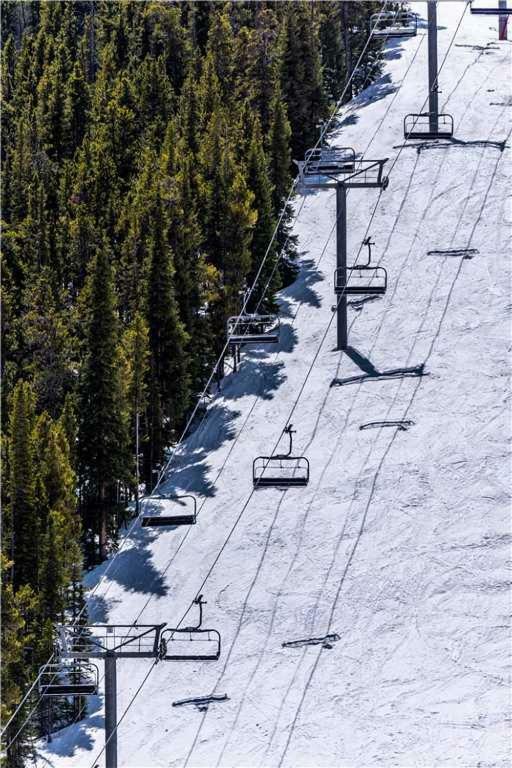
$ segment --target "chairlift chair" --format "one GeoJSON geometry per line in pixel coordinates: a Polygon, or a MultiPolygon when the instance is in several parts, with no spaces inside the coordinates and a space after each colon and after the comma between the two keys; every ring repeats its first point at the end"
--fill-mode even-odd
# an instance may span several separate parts
{"type": "Polygon", "coordinates": [[[447,139],[452,138],[454,127],[453,117],[447,113],[442,113],[435,115],[428,113],[410,114],[406,115],[404,119],[404,139],[432,139],[443,138],[447,139]]]}
{"type": "Polygon", "coordinates": [[[234,345],[245,344],[271,344],[279,342],[280,332],[280,319],[275,315],[243,314],[243,315],[229,317],[227,323],[227,336],[230,343],[234,345]]]}
{"type": "Polygon", "coordinates": [[[284,429],[283,434],[289,435],[289,449],[287,454],[278,454],[271,456],[260,456],[255,458],[253,462],[253,485],[256,489],[267,487],[278,487],[282,488],[306,486],[309,481],[310,467],[308,459],[302,456],[292,456],[293,438],[294,431],[291,424],[284,429]]]}
{"type": "Polygon", "coordinates": [[[157,527],[187,525],[192,525],[196,523],[197,515],[197,503],[195,497],[191,495],[166,496],[162,494],[153,494],[142,501],[145,505],[149,504],[154,508],[162,510],[156,514],[144,513],[141,518],[141,523],[142,527],[157,527]]]}
{"type": "Polygon", "coordinates": [[[365,295],[376,296],[385,294],[387,287],[387,272],[385,268],[371,265],[371,247],[375,243],[368,237],[362,243],[368,247],[368,259],[366,264],[359,264],[343,269],[335,269],[335,282],[334,289],[336,294],[353,295],[365,295]]]}
{"type": "Polygon", "coordinates": [[[323,146],[307,150],[305,154],[304,166],[304,174],[309,176],[314,175],[324,175],[346,173],[352,173],[355,169],[356,158],[354,149],[350,147],[327,147],[323,146]]]}
{"type": "Polygon", "coordinates": [[[202,629],[203,607],[206,603],[200,594],[193,602],[199,606],[199,619],[197,625],[188,627],[169,629],[164,631],[161,636],[161,647],[160,658],[169,661],[213,661],[219,659],[221,651],[221,635],[216,629],[202,629]]]}
{"type": "Polygon", "coordinates": [[[99,677],[98,668],[95,664],[84,662],[48,664],[40,669],[38,680],[38,691],[43,696],[79,696],[96,695],[98,691],[98,681],[99,677]]]}
{"type": "Polygon", "coordinates": [[[370,27],[373,31],[373,36],[378,38],[406,36],[411,37],[417,35],[417,14],[407,11],[400,11],[396,12],[390,11],[372,14],[370,18],[370,27]]]}

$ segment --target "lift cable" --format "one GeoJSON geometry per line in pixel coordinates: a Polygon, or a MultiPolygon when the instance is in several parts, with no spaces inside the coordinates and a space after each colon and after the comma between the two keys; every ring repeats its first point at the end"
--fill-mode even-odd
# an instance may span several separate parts
{"type": "MultiPolygon", "coordinates": [[[[325,332],[307,373],[300,390],[293,405],[287,420],[288,425],[298,404],[310,375],[312,371],[334,318],[334,313],[329,322],[325,332]]],[[[251,491],[248,498],[245,503],[213,563],[204,579],[198,593],[202,590],[212,572],[231,536],[249,503],[252,497],[253,491],[251,491]]],[[[122,716],[118,722],[116,728],[120,723],[126,713],[133,703],[133,698],[129,703],[122,716]]],[[[193,603],[191,603],[189,607],[178,624],[178,628],[185,618],[193,603]]],[[[282,435],[279,435],[272,452],[276,450],[282,435]]],[[[338,305],[344,295],[343,294],[338,297],[338,305]]],[[[150,669],[145,679],[150,675],[150,669]]],[[[348,271],[352,272],[353,268],[348,271]]]]}
{"type": "MultiPolygon", "coordinates": [[[[301,389],[301,390],[294,406],[291,413],[289,418],[291,418],[291,416],[297,405],[303,390],[307,380],[308,377],[309,379],[309,376],[317,356],[315,356],[315,360],[314,360],[310,369],[307,376],[306,381],[304,381],[303,386],[301,389]]],[[[26,723],[27,722],[25,722],[15,736],[11,741],[8,746],[10,746],[12,743],[17,737],[23,728],[26,723]]],[[[332,115],[328,123],[326,124],[322,133],[322,137],[323,135],[327,129],[329,123],[332,121],[333,117],[332,115]]],[[[353,71],[352,75],[350,79],[347,83],[345,90],[346,90],[358,65],[356,65],[356,67],[353,71]]],[[[406,73],[407,74],[412,63],[418,51],[418,49],[414,55],[413,59],[409,65],[409,66],[406,73]]],[[[378,126],[374,135],[370,141],[369,145],[368,146],[372,143],[373,139],[375,136],[379,128],[379,126],[378,126]]],[[[246,507],[249,502],[252,495],[252,492],[249,498],[244,506],[244,511],[246,507]]],[[[40,700],[39,700],[36,705],[36,706],[32,711],[29,716],[29,719],[33,713],[38,705],[40,700]]],[[[385,115],[381,122],[381,125],[385,117],[389,111],[391,104],[386,111],[385,115]]],[[[329,325],[326,331],[326,335],[330,326],[332,322],[333,317],[331,317],[331,319],[329,323],[329,325]]],[[[257,276],[252,288],[251,291],[253,290],[258,278],[258,276],[257,276]]],[[[225,543],[226,545],[231,535],[232,532],[232,530],[228,536],[228,538],[225,543]]],[[[143,611],[147,606],[148,603],[146,603],[146,607],[145,605],[141,612],[140,610],[139,617],[143,611]]],[[[187,611],[184,616],[179,623],[178,625],[179,627],[181,623],[185,617],[188,610],[187,611]]],[[[202,424],[206,416],[206,413],[205,413],[201,422],[201,424],[202,424]]],[[[213,570],[213,568],[218,559],[218,558],[217,558],[213,565],[211,570],[213,570]]],[[[329,236],[329,240],[330,238],[334,229],[334,226],[329,236]]],[[[364,50],[363,49],[363,54],[368,44],[369,40],[368,40],[364,50]]],[[[304,197],[299,212],[300,215],[300,211],[304,202],[304,197]]],[[[240,515],[235,524],[235,527],[238,522],[238,519],[240,519],[241,515],[240,513],[240,515]]],[[[274,449],[274,451],[278,444],[280,438],[279,438],[274,449]]],[[[115,559],[115,555],[110,564],[110,566],[115,559]]],[[[224,548],[224,546],[223,546],[220,553],[219,552],[219,557],[221,553],[224,548]]],[[[342,297],[342,294],[339,298],[338,302],[338,304],[342,297]]],[[[265,287],[265,293],[268,286],[268,282],[267,285],[265,287]]],[[[343,98],[343,93],[341,97],[340,98],[340,102],[343,98]]],[[[155,487],[155,488],[155,490],[158,486],[158,481],[155,487]]],[[[261,271],[261,267],[258,273],[258,275],[261,271]]],[[[324,253],[325,251],[325,247],[327,246],[327,242],[326,245],[324,248],[324,253]]],[[[262,299],[264,294],[263,294],[261,300],[260,298],[260,303],[262,299]]],[[[136,522],[138,518],[133,522],[137,523],[136,522]]],[[[37,682],[38,677],[35,682],[36,684],[37,682]]],[[[267,255],[269,249],[267,249],[267,255]]],[[[151,596],[148,601],[151,600],[151,596]]],[[[323,343],[323,339],[321,344],[322,345],[323,343]]],[[[298,216],[298,214],[296,218],[297,220],[298,216]]],[[[208,578],[209,574],[208,575],[206,578],[208,578]]],[[[147,676],[149,676],[149,671],[148,674],[147,676]]],[[[263,262],[261,266],[262,266],[263,266],[263,262]]],[[[318,353],[320,350],[319,348],[318,353]]],[[[50,660],[48,661],[51,661],[51,657],[50,660]]],[[[393,97],[396,98],[396,97],[397,96],[393,97]]],[[[249,298],[249,297],[250,296],[246,297],[249,298]]],[[[133,528],[133,527],[134,526],[130,527],[133,528]]],[[[49,664],[49,662],[46,663],[49,664]]],[[[371,38],[371,33],[370,36],[371,38]]],[[[419,50],[419,45],[418,48],[419,50]]],[[[319,141],[321,140],[320,138],[319,141]]],[[[292,187],[293,188],[294,184],[292,187]]],[[[215,368],[214,371],[215,373],[215,368]]],[[[186,428],[185,431],[186,433],[186,428]]],[[[46,664],[45,667],[47,666],[46,664]]]]}
{"type": "MultiPolygon", "coordinates": [[[[326,330],[321,340],[317,351],[291,411],[288,417],[287,424],[289,422],[297,405],[313,367],[320,352],[335,315],[335,312],[331,317],[326,330]]],[[[439,71],[444,64],[453,44],[463,19],[467,7],[467,3],[453,35],[439,71]]],[[[219,558],[222,551],[227,541],[226,540],[200,587],[198,592],[202,591],[209,576],[219,558]]],[[[376,213],[382,192],[381,191],[376,205],[372,213],[370,221],[365,234],[366,240],[371,224],[376,213]]],[[[391,166],[388,177],[398,161],[398,160],[403,149],[403,147],[400,149],[391,166]]],[[[337,307],[343,297],[342,293],[338,298],[337,307]]],[[[359,249],[358,256],[363,247],[364,239],[359,249]]],[[[251,493],[244,507],[246,507],[253,493],[251,493]]],[[[235,522],[235,527],[241,516],[242,512],[235,522]]],[[[232,531],[229,532],[228,539],[230,538],[232,531]]],[[[427,97],[425,104],[428,99],[428,95],[427,97]]],[[[275,447],[277,447],[278,442],[275,447]]]]}
{"type": "MultiPolygon", "coordinates": [[[[160,472],[153,492],[157,489],[171,465],[177,449],[186,435],[196,413],[200,402],[205,396],[219,366],[231,342],[228,337],[209,378],[184,429],[182,434],[176,444],[170,457],[160,472]]],[[[258,271],[251,287],[245,295],[242,308],[236,319],[233,330],[235,331],[238,323],[245,312],[271,248],[274,242],[288,206],[294,193],[297,182],[295,178],[291,185],[290,190],[258,271]]],[[[378,22],[376,22],[369,35],[353,70],[338,100],[332,110],[329,118],[323,126],[314,148],[318,147],[323,140],[325,134],[341,106],[348,88],[352,81],[372,38],[378,22]]],[[[382,13],[390,0],[385,0],[381,13],[382,13]]],[[[283,248],[279,256],[283,254],[283,248]]]]}
{"type": "MultiPolygon", "coordinates": [[[[232,534],[252,497],[253,489],[245,503],[226,539],[222,546],[203,583],[205,583],[228,542],[232,534]]],[[[320,348],[319,348],[306,377],[295,404],[288,418],[289,421],[298,403],[315,362],[320,351],[320,348]]],[[[155,663],[148,672],[143,682],[131,701],[129,703],[116,725],[115,731],[124,717],[147,678],[148,678],[151,671],[156,664],[156,661],[155,663]]],[[[331,117],[324,127],[320,137],[315,146],[316,147],[321,140],[334,116],[344,95],[343,93],[331,117]]],[[[361,54],[360,58],[353,71],[352,74],[345,87],[345,92],[349,85],[356,70],[360,60],[366,49],[373,34],[373,28],[361,54]]],[[[173,451],[173,454],[166,465],[161,472],[154,491],[162,480],[163,474],[166,470],[172,461],[175,451],[173,451]]],[[[332,315],[329,323],[321,343],[321,347],[333,320],[334,315],[332,315]]],[[[181,625],[189,610],[193,603],[191,604],[183,616],[178,623],[177,628],[181,625]]],[[[246,299],[239,317],[243,314],[247,305],[250,294],[249,294],[246,299]]],[[[107,741],[96,758],[97,759],[101,756],[107,744],[107,741]]],[[[274,447],[273,452],[275,451],[282,435],[280,435],[274,447]]],[[[223,355],[227,348],[229,341],[229,339],[224,348],[223,355]]],[[[338,303],[342,300],[343,294],[341,294],[338,299],[338,303]]],[[[212,374],[211,381],[216,370],[215,368],[212,374]]],[[[183,437],[182,437],[177,445],[182,441],[183,437]]],[[[261,269],[259,269],[258,276],[261,271],[261,269]]],[[[349,271],[352,272],[352,267],[349,271]]],[[[185,428],[185,433],[187,429],[185,428]]]]}
{"type": "MultiPolygon", "coordinates": [[[[278,765],[282,765],[292,737],[294,728],[299,716],[306,693],[319,663],[321,654],[318,654],[309,673],[298,708],[292,722],[285,746],[278,765]]],[[[464,259],[462,256],[449,290],[438,326],[427,353],[426,361],[430,358],[448,307],[449,302],[452,292],[461,270],[464,259]]],[[[373,490],[376,484],[377,478],[382,467],[384,460],[396,438],[397,432],[391,438],[378,464],[371,487],[370,499],[366,505],[360,529],[361,531],[369,508],[373,490]]],[[[471,245],[476,228],[480,220],[483,207],[492,183],[492,177],[484,197],[479,216],[474,223],[467,244],[467,248],[471,245]]],[[[339,583],[336,595],[330,611],[327,627],[330,632],[331,625],[343,582],[343,577],[339,583]]],[[[418,382],[403,415],[407,416],[419,388],[418,382]]],[[[353,559],[358,540],[357,538],[355,544],[350,554],[349,559],[343,570],[346,571],[353,559]]],[[[393,402],[388,409],[388,414],[395,403],[397,395],[395,395],[393,402]]],[[[455,236],[460,223],[460,218],[454,235],[455,236]]],[[[512,133],[508,133],[507,141],[512,133]]],[[[479,166],[483,158],[482,154],[479,166]]]]}
{"type": "MultiPolygon", "coordinates": [[[[449,299],[452,293],[455,282],[461,270],[464,257],[462,256],[460,260],[459,266],[453,280],[445,303],[445,307],[440,322],[444,319],[449,299]]],[[[471,245],[476,228],[477,224],[481,217],[481,211],[479,215],[474,224],[468,240],[467,247],[471,245]]],[[[438,335],[438,330],[430,346],[426,359],[428,360],[432,353],[434,342],[438,335]]],[[[306,685],[306,689],[311,679],[318,662],[318,658],[315,663],[314,667],[308,679],[308,683],[306,685]]],[[[406,416],[410,409],[412,403],[408,404],[403,415],[406,416]]],[[[331,622],[333,617],[334,606],[331,612],[331,622]]],[[[418,390],[419,384],[413,394],[413,398],[418,390]]],[[[282,757],[280,763],[281,765],[286,752],[285,748],[285,752],[282,757]]],[[[488,192],[490,188],[489,184],[485,197],[487,197],[488,192]]],[[[391,444],[394,440],[396,436],[393,436],[390,443],[391,444]]],[[[506,139],[508,140],[510,137],[510,132],[506,139]]],[[[482,161],[483,154],[478,164],[482,161]]],[[[294,724],[296,721],[297,717],[294,718],[294,724]]],[[[389,449],[389,444],[386,452],[386,454],[389,449]]],[[[289,737],[287,744],[287,746],[290,740],[289,737]]],[[[461,219],[459,219],[459,227],[461,219]]],[[[490,183],[492,185],[492,178],[490,183]]],[[[485,205],[485,198],[483,203],[485,205]]],[[[330,628],[330,623],[328,625],[330,628]]],[[[496,126],[497,120],[495,124],[496,126]]]]}
{"type": "MultiPolygon", "coordinates": [[[[422,36],[414,54],[411,59],[405,72],[400,85],[396,91],[381,120],[377,125],[373,134],[365,149],[363,154],[367,153],[377,134],[380,130],[396,99],[402,87],[423,42],[425,38],[422,36]]],[[[336,219],[332,226],[329,234],[316,265],[318,267],[326,251],[336,227],[337,221],[336,219]]],[[[161,575],[165,575],[189,533],[191,529],[189,528],[181,540],[179,546],[170,559],[161,575]]],[[[235,439],[235,443],[239,438],[254,407],[261,396],[257,394],[254,399],[253,405],[235,439]]],[[[145,604],[139,612],[134,622],[137,622],[149,603],[154,597],[150,595],[145,604]]],[[[199,516],[207,500],[203,499],[198,511],[199,516]]],[[[224,463],[217,474],[214,482],[216,482],[220,476],[224,467],[224,463]]],[[[294,320],[302,304],[301,301],[293,318],[294,320]]],[[[207,414],[205,413],[202,419],[201,425],[205,419],[207,414]]],[[[280,352],[276,352],[275,359],[279,356],[280,352]]],[[[365,83],[369,80],[369,75],[366,76],[365,83]]],[[[302,198],[301,207],[304,203],[305,197],[302,198]]],[[[186,489],[190,489],[190,482],[186,489]]],[[[350,193],[349,189],[346,196],[350,193]]],[[[268,279],[271,280],[273,275],[268,279]]]]}
{"type": "MultiPolygon", "coordinates": [[[[250,501],[255,489],[252,489],[229,532],[207,573],[201,585],[197,591],[197,594],[201,593],[208,579],[213,571],[250,501]]],[[[335,313],[333,313],[330,319],[301,387],[288,416],[286,423],[288,425],[297,407],[311,373],[317,360],[333,321],[335,313]]],[[[149,676],[156,663],[154,663],[150,669],[133,698],[131,699],[118,722],[117,721],[116,730],[126,714],[133,703],[134,699],[139,692],[149,676]]],[[[181,625],[193,604],[193,600],[176,626],[178,627],[181,625]]],[[[274,453],[282,437],[282,432],[278,438],[272,451],[274,453]]],[[[107,744],[96,756],[96,760],[100,757],[107,744]]],[[[338,305],[343,297],[343,293],[338,296],[338,305]]],[[[334,226],[329,237],[333,234],[334,226]]],[[[350,267],[349,272],[354,270],[350,267]]]]}
{"type": "MultiPolygon", "coordinates": [[[[228,339],[196,404],[179,439],[175,445],[172,453],[165,465],[160,471],[155,486],[150,493],[154,493],[161,483],[164,475],[169,469],[176,454],[177,449],[184,439],[197,412],[199,405],[205,396],[212,382],[218,367],[229,345],[228,339]]],[[[242,309],[237,318],[237,324],[244,312],[257,283],[288,206],[294,193],[297,182],[295,178],[290,187],[288,194],[272,236],[252,285],[246,295],[242,309]]],[[[371,30],[366,42],[345,86],[328,119],[323,125],[314,148],[318,147],[323,140],[324,136],[342,104],[343,100],[374,34],[378,21],[371,30]]],[[[133,531],[138,520],[137,516],[129,527],[118,548],[107,565],[99,581],[87,596],[83,606],[73,623],[77,623],[86,608],[88,603],[105,579],[107,574],[125,542],[133,531]]],[[[3,735],[18,713],[38,683],[39,674],[29,688],[2,730],[3,735]]],[[[20,728],[5,749],[8,749],[17,738],[38,706],[43,697],[39,697],[38,701],[20,728]]],[[[39,671],[44,671],[51,663],[55,657],[54,651],[39,671]]],[[[301,211],[305,200],[304,195],[299,211],[293,220],[296,222],[301,211]]],[[[269,279],[259,301],[259,306],[270,283],[269,279]]],[[[284,247],[278,256],[273,274],[283,253],[284,247]]],[[[390,0],[385,0],[380,13],[384,11],[390,0]]],[[[205,420],[206,412],[201,422],[205,420]]]]}
{"type": "MultiPolygon", "coordinates": [[[[258,273],[251,289],[244,304],[244,308],[242,310],[241,314],[243,314],[246,305],[249,298],[250,298],[250,294],[253,291],[258,279],[265,260],[267,256],[270,249],[271,243],[272,245],[272,240],[271,240],[263,261],[260,266],[258,273]]],[[[289,417],[290,418],[297,405],[307,380],[308,379],[312,369],[312,367],[311,367],[304,382],[298,397],[295,404],[289,417]]],[[[318,144],[321,140],[334,116],[335,112],[338,107],[336,107],[328,122],[326,123],[319,139],[316,146],[318,145],[318,144]]],[[[180,440],[176,446],[182,441],[185,435],[189,425],[197,410],[198,405],[201,400],[202,396],[199,399],[193,414],[187,426],[184,431],[184,433],[180,440]]],[[[226,541],[221,549],[221,551],[218,556],[214,562],[210,571],[210,573],[217,561],[220,556],[220,555],[223,550],[225,545],[231,536],[231,535],[233,531],[231,531],[228,536],[227,540],[226,541]]],[[[8,746],[10,746],[17,737],[23,728],[26,724],[27,720],[21,727],[17,733],[10,742],[8,746]]],[[[359,63],[359,61],[358,61],[347,84],[345,88],[345,92],[348,87],[353,76],[356,70],[359,63]]],[[[373,33],[373,30],[372,30],[366,44],[360,57],[360,59],[361,59],[367,47],[373,33]]],[[[235,526],[236,528],[237,523],[250,500],[252,493],[251,493],[242,511],[242,512],[237,519],[235,526]]],[[[328,327],[325,334],[320,346],[322,346],[323,342],[332,322],[334,315],[333,315],[328,325],[328,327]]],[[[26,695],[28,695],[29,694],[31,689],[33,689],[39,678],[39,676],[34,682],[34,683],[29,690],[26,695]]],[[[153,491],[154,492],[158,486],[161,481],[161,474],[153,491]]],[[[117,553],[116,551],[116,555],[112,559],[107,567],[107,571],[115,559],[117,553]]],[[[32,711],[29,716],[29,719],[37,707],[39,703],[40,699],[36,705],[36,706],[32,711]]],[[[215,367],[209,381],[210,384],[216,369],[216,367],[215,367]]],[[[126,535],[127,537],[133,528],[135,526],[134,525],[132,525],[126,535]]],[[[312,366],[313,366],[320,351],[320,348],[312,364],[312,366]]],[[[52,656],[44,667],[45,667],[49,664],[52,659],[54,654],[52,654],[52,656]]],[[[183,617],[180,621],[178,625],[179,626],[185,617],[188,610],[187,611],[183,617]]],[[[285,205],[285,206],[289,203],[291,193],[290,194],[285,205]]],[[[205,413],[201,422],[201,425],[206,417],[206,413],[205,413]]],[[[338,103],[343,100],[344,94],[344,93],[343,93],[338,103]]],[[[277,226],[278,227],[282,218],[283,212],[282,213],[277,226]]],[[[343,294],[341,294],[338,300],[338,304],[340,303],[339,302],[343,296],[343,294]]],[[[169,466],[171,462],[173,457],[172,455],[168,462],[169,466]]],[[[302,206],[304,202],[304,197],[303,199],[300,210],[299,211],[299,215],[302,208],[302,206]]],[[[268,285],[270,281],[269,281],[265,287],[265,292],[267,291],[268,285]]],[[[275,450],[276,449],[279,442],[279,438],[274,449],[275,450]]],[[[392,167],[394,167],[394,165],[398,159],[398,155],[392,167]]],[[[292,191],[295,185],[295,181],[292,185],[292,191]]],[[[372,142],[374,137],[371,138],[370,145],[372,142]]],[[[138,518],[136,518],[134,522],[134,524],[136,523],[138,518]]],[[[147,675],[149,678],[149,674],[152,668],[151,668],[147,675]]],[[[20,708],[23,703],[23,700],[19,706],[20,708]]],[[[416,52],[413,58],[413,61],[416,55],[417,51],[416,52]]],[[[205,580],[209,577],[210,574],[208,574],[205,580]]],[[[377,131],[378,131],[378,127],[374,135],[375,136],[377,131]]],[[[332,235],[332,230],[329,237],[329,240],[331,235],[332,235]]],[[[412,60],[409,66],[409,68],[412,64],[412,60]]],[[[260,298],[260,303],[262,299],[264,294],[263,294],[261,300],[260,298]]],[[[175,450],[174,449],[173,454],[174,455],[175,454],[175,450]]],[[[389,110],[389,107],[386,113],[386,115],[389,110]]],[[[92,595],[95,590],[90,594],[92,595]]],[[[144,610],[146,606],[142,609],[143,610],[144,610]]],[[[381,121],[381,125],[382,123],[384,121],[381,121]]],[[[298,216],[298,214],[296,218],[297,220],[298,216]]],[[[360,247],[359,251],[359,253],[361,249],[360,247]]],[[[380,200],[380,196],[379,194],[379,198],[380,200]]],[[[207,388],[209,385],[208,383],[207,388]]],[[[144,679],[143,684],[145,681],[144,679]]],[[[128,706],[131,706],[131,702],[130,705],[128,706]]],[[[140,614],[142,611],[139,614],[140,617],[140,614]]],[[[276,230],[277,232],[277,227],[276,230]]],[[[274,235],[275,237],[275,232],[274,235]]],[[[203,395],[204,397],[204,392],[203,395]]],[[[142,687],[143,683],[141,686],[142,687]]],[[[126,709],[125,712],[127,711],[126,709]]],[[[124,713],[123,716],[124,718],[124,713]]],[[[13,717],[15,716],[14,714],[13,717]]]]}

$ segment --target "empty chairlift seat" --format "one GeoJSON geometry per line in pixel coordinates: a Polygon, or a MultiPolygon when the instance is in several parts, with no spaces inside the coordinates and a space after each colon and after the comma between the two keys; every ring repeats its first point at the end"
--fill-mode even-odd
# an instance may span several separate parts
{"type": "Polygon", "coordinates": [[[78,663],[60,663],[47,665],[40,670],[38,680],[39,693],[44,696],[63,696],[96,695],[98,691],[98,669],[95,664],[82,662],[78,663]]]}
{"type": "Polygon", "coordinates": [[[370,18],[370,29],[373,30],[373,36],[379,38],[405,36],[409,37],[417,35],[417,14],[406,11],[385,11],[387,12],[375,13],[370,18]]]}
{"type": "Polygon", "coordinates": [[[336,294],[345,295],[363,295],[374,296],[383,295],[387,289],[387,272],[385,268],[371,265],[372,251],[372,246],[376,244],[372,240],[370,235],[363,241],[362,245],[368,247],[368,258],[366,264],[358,264],[342,269],[339,268],[335,270],[334,283],[334,289],[336,294]]]}
{"type": "Polygon", "coordinates": [[[189,627],[178,628],[165,630],[161,636],[161,647],[160,658],[171,661],[193,661],[216,660],[220,657],[221,647],[221,636],[217,630],[202,628],[203,612],[203,605],[207,604],[203,599],[203,595],[199,594],[193,602],[199,609],[199,617],[197,625],[189,627]]]}
{"type": "Polygon", "coordinates": [[[274,487],[297,487],[306,486],[309,481],[309,461],[306,457],[277,456],[267,457],[261,456],[254,459],[253,466],[253,484],[255,488],[274,487]]]}
{"type": "Polygon", "coordinates": [[[383,295],[387,289],[387,272],[385,268],[373,266],[362,266],[356,265],[345,269],[337,269],[335,272],[335,293],[349,295],[383,295]]]}
{"type": "Polygon", "coordinates": [[[404,139],[422,139],[451,138],[453,135],[454,124],[453,117],[449,114],[442,114],[434,115],[430,113],[421,113],[417,114],[408,114],[404,119],[404,139]]]}
{"type": "Polygon", "coordinates": [[[282,432],[290,437],[289,450],[287,454],[277,454],[270,456],[260,456],[255,458],[253,462],[253,485],[255,489],[269,487],[287,488],[292,487],[302,487],[308,485],[310,470],[309,461],[305,456],[292,456],[292,436],[295,432],[290,425],[282,432]]]}
{"type": "Polygon", "coordinates": [[[350,147],[317,147],[306,151],[303,169],[305,175],[322,175],[352,173],[355,169],[356,158],[354,149],[350,147]]]}
{"type": "Polygon", "coordinates": [[[196,523],[197,513],[197,503],[195,497],[191,495],[168,496],[155,494],[147,497],[142,501],[143,509],[143,514],[141,518],[141,525],[144,527],[160,527],[169,526],[192,525],[196,523]]]}
{"type": "Polygon", "coordinates": [[[193,661],[216,660],[220,657],[221,647],[221,638],[219,633],[216,629],[182,628],[163,630],[161,639],[163,651],[161,658],[172,661],[193,661]]]}
{"type": "Polygon", "coordinates": [[[244,314],[244,315],[230,317],[227,322],[227,335],[228,339],[231,344],[261,344],[278,343],[280,332],[280,323],[279,318],[275,315],[244,314]]]}

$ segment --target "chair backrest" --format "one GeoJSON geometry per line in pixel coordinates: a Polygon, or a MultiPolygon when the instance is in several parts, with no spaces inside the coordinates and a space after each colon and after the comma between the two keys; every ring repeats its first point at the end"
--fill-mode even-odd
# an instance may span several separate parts
{"type": "Polygon", "coordinates": [[[302,477],[309,477],[309,462],[306,457],[298,456],[277,456],[267,457],[261,456],[255,458],[253,462],[253,480],[256,482],[262,479],[271,480],[285,480],[302,477]]]}
{"type": "Polygon", "coordinates": [[[185,661],[216,660],[220,657],[221,649],[221,635],[216,629],[194,629],[178,628],[165,630],[161,636],[163,650],[162,659],[172,661],[185,661]]]}
{"type": "Polygon", "coordinates": [[[99,674],[98,667],[92,663],[83,661],[78,663],[59,663],[46,665],[40,669],[38,680],[38,689],[41,694],[46,696],[89,695],[96,693],[98,689],[99,674]]]}
{"type": "Polygon", "coordinates": [[[275,332],[279,330],[280,320],[277,315],[269,315],[247,314],[245,315],[229,317],[227,321],[227,334],[228,338],[232,336],[241,337],[248,335],[253,336],[259,334],[264,335],[270,332],[275,332]]]}
{"type": "Polygon", "coordinates": [[[322,171],[327,172],[341,172],[354,166],[355,162],[355,150],[350,147],[317,147],[306,151],[303,172],[312,175],[321,175],[322,171]]]}

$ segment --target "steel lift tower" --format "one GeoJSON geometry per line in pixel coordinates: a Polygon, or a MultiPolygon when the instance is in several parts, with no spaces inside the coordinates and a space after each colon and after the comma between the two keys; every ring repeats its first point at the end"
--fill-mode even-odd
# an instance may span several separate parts
{"type": "Polygon", "coordinates": [[[125,659],[149,659],[155,661],[214,661],[219,659],[221,650],[221,638],[218,630],[201,628],[204,601],[200,594],[193,602],[199,609],[199,619],[197,625],[180,628],[166,628],[166,623],[141,625],[58,625],[58,636],[57,651],[59,663],[43,667],[39,674],[39,690],[43,696],[94,695],[98,690],[98,671],[96,665],[90,663],[92,659],[104,662],[105,728],[105,768],[117,768],[117,661],[125,659]]]}
{"type": "Polygon", "coordinates": [[[386,190],[389,180],[384,174],[384,166],[388,159],[375,160],[357,159],[353,148],[320,147],[307,150],[304,161],[295,161],[299,169],[298,190],[304,193],[310,190],[330,188],[336,188],[336,262],[335,283],[337,322],[337,349],[346,351],[348,344],[347,306],[347,295],[383,293],[386,289],[375,291],[375,286],[380,280],[382,269],[368,266],[347,266],[347,190],[353,189],[376,188],[386,190]],[[363,270],[367,270],[363,280],[353,280],[363,270]]]}
{"type": "Polygon", "coordinates": [[[439,89],[438,84],[438,61],[437,38],[437,0],[428,0],[428,112],[407,114],[404,121],[404,139],[428,139],[449,138],[453,137],[453,117],[448,114],[440,114],[438,100],[439,89]]]}
{"type": "Polygon", "coordinates": [[[510,0],[499,0],[498,5],[481,5],[473,0],[470,5],[471,14],[478,15],[499,15],[499,40],[507,40],[507,33],[508,17],[512,14],[512,10],[510,0]]]}

